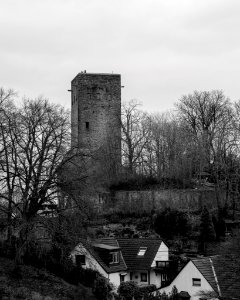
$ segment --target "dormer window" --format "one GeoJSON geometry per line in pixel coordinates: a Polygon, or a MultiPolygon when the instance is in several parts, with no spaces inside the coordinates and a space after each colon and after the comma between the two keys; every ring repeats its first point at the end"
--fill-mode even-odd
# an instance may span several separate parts
{"type": "Polygon", "coordinates": [[[147,247],[140,247],[137,255],[140,256],[144,256],[147,249],[147,247]]]}
{"type": "Polygon", "coordinates": [[[114,264],[119,263],[119,252],[110,252],[110,264],[114,264]]]}

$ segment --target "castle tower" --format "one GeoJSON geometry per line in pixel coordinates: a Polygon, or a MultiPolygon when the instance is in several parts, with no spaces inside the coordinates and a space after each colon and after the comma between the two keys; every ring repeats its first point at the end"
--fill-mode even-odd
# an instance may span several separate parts
{"type": "Polygon", "coordinates": [[[107,159],[107,164],[113,166],[120,166],[121,162],[121,76],[118,74],[109,74],[85,73],[80,73],[72,80],[71,85],[72,96],[71,97],[71,131],[72,129],[71,144],[72,148],[76,148],[84,153],[88,153],[99,157],[100,153],[101,158],[98,162],[98,168],[102,169],[107,159]]]}

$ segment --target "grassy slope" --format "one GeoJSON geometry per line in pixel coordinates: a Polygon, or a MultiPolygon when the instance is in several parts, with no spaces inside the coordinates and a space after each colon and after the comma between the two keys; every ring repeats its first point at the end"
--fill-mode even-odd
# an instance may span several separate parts
{"type": "Polygon", "coordinates": [[[37,269],[30,266],[23,266],[21,272],[22,276],[21,280],[16,278],[16,272],[13,272],[14,268],[14,265],[12,261],[8,259],[0,257],[0,300],[8,299],[12,300],[16,299],[37,300],[66,300],[70,299],[83,300],[85,299],[90,300],[96,300],[96,299],[88,288],[81,286],[76,287],[67,283],[61,279],[57,277],[52,275],[46,271],[37,269]]]}

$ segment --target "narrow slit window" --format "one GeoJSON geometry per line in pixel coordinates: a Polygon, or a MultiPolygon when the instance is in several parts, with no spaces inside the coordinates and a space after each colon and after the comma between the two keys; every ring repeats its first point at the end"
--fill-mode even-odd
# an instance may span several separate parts
{"type": "Polygon", "coordinates": [[[86,122],[85,126],[86,124],[86,129],[89,129],[89,122],[86,122]]]}

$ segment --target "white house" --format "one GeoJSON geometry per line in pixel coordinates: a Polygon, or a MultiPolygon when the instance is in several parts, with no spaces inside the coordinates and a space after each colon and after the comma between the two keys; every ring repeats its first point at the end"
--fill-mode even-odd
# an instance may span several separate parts
{"type": "Polygon", "coordinates": [[[164,242],[160,239],[139,239],[119,238],[115,239],[109,238],[105,238],[92,241],[81,240],[79,244],[75,247],[71,253],[72,258],[74,263],[81,265],[84,268],[91,268],[99,271],[104,276],[110,280],[116,287],[119,286],[122,281],[134,281],[140,285],[145,285],[154,284],[158,287],[163,286],[170,279],[172,267],[171,261],[169,261],[169,253],[168,248],[164,242]]]}
{"type": "Polygon", "coordinates": [[[101,241],[91,241],[81,240],[79,244],[75,247],[71,253],[72,260],[76,265],[80,265],[84,268],[90,268],[99,271],[104,277],[108,278],[110,282],[114,284],[116,287],[119,286],[121,281],[123,281],[126,274],[127,268],[121,253],[120,248],[116,240],[110,239],[105,244],[101,241]]]}
{"type": "Polygon", "coordinates": [[[189,300],[212,299],[240,299],[240,286],[239,281],[240,271],[239,260],[236,264],[233,259],[220,256],[215,256],[211,257],[207,257],[194,259],[190,260],[168,286],[159,289],[160,294],[164,292],[170,294],[174,285],[177,288],[179,293],[181,292],[189,295],[189,300]],[[205,298],[207,294],[209,298],[205,298]]]}
{"type": "Polygon", "coordinates": [[[142,238],[136,239],[119,238],[117,240],[121,249],[125,262],[127,266],[127,274],[125,280],[127,281],[131,280],[134,281],[140,285],[145,285],[154,284],[158,287],[162,286],[165,282],[169,280],[169,271],[171,267],[171,263],[169,260],[169,252],[168,248],[164,242],[160,239],[146,239],[142,238]]]}

